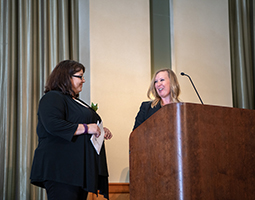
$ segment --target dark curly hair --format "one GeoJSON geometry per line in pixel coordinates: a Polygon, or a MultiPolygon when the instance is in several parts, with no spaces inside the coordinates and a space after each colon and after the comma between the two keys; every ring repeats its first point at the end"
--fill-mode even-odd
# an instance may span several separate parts
{"type": "Polygon", "coordinates": [[[72,88],[71,79],[72,75],[73,75],[81,70],[83,70],[83,74],[85,72],[85,68],[81,63],[71,60],[64,60],[57,64],[56,66],[49,76],[46,83],[44,92],[46,93],[52,90],[55,90],[60,91],[65,94],[72,96],[75,96],[75,93],[72,88]]]}

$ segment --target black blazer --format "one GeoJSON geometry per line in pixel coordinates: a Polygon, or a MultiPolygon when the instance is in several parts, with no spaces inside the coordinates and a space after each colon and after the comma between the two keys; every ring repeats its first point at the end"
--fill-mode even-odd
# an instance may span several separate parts
{"type": "Polygon", "coordinates": [[[96,152],[90,140],[91,136],[90,134],[85,134],[74,136],[74,134],[79,124],[84,123],[88,124],[100,122],[101,120],[100,116],[93,110],[89,106],[85,107],[76,101],[70,96],[57,91],[49,91],[44,95],[40,101],[38,111],[38,119],[37,132],[39,141],[38,146],[35,151],[31,172],[31,183],[44,188],[43,181],[48,180],[79,186],[90,192],[97,193],[98,189],[108,199],[108,174],[104,144],[102,147],[99,156],[96,152]]]}
{"type": "Polygon", "coordinates": [[[158,102],[158,103],[155,107],[151,108],[151,105],[152,101],[145,101],[147,102],[142,102],[141,107],[140,105],[140,109],[135,119],[135,123],[133,129],[133,130],[135,129],[151,116],[161,108],[160,102],[158,102]]]}

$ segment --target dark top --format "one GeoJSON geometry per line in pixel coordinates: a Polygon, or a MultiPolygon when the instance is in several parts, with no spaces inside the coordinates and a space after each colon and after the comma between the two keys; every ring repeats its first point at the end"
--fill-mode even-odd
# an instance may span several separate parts
{"type": "Polygon", "coordinates": [[[147,102],[142,102],[141,107],[140,105],[140,109],[135,119],[135,124],[133,128],[133,130],[135,129],[151,116],[161,108],[160,100],[157,105],[152,108],[151,109],[151,105],[152,101],[145,101],[147,102]]]}
{"type": "Polygon", "coordinates": [[[84,123],[88,124],[93,123],[101,122],[100,116],[93,110],[84,106],[77,102],[70,96],[58,91],[49,91],[41,99],[39,103],[37,133],[39,142],[38,146],[35,150],[30,179],[32,184],[43,187],[43,181],[48,180],[64,183],[77,186],[81,186],[85,190],[97,194],[98,189],[108,200],[108,174],[104,143],[101,149],[100,155],[97,154],[90,140],[92,134],[84,134],[77,136],[73,136],[79,124],[84,123]]]}

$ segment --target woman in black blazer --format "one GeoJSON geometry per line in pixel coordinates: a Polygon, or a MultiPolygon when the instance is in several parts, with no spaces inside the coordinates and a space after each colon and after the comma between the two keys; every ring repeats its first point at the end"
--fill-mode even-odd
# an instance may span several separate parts
{"type": "Polygon", "coordinates": [[[149,88],[147,94],[148,98],[152,100],[150,101],[146,101],[141,103],[140,109],[135,119],[135,123],[133,129],[134,130],[146,120],[163,106],[174,102],[180,102],[179,96],[180,92],[180,88],[177,77],[176,76],[174,72],[170,69],[161,69],[155,73],[153,77],[149,88]]]}
{"type": "Polygon", "coordinates": [[[108,174],[105,151],[104,142],[98,155],[90,140],[92,135],[99,137],[101,133],[101,129],[105,133],[104,138],[109,140],[113,134],[106,128],[100,129],[97,123],[101,122],[100,116],[89,106],[78,98],[79,92],[81,92],[83,84],[85,81],[83,76],[85,69],[83,65],[77,62],[69,60],[66,60],[59,63],[52,72],[49,77],[45,87],[45,94],[41,99],[39,103],[37,132],[39,144],[35,151],[30,178],[32,184],[46,189],[48,200],[55,199],[69,199],[76,200],[81,199],[85,200],[89,192],[97,193],[98,189],[108,200],[108,174]]]}

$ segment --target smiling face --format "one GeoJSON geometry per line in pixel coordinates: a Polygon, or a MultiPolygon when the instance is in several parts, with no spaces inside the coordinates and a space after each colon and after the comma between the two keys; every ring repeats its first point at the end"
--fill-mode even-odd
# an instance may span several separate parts
{"type": "Polygon", "coordinates": [[[76,95],[80,93],[82,90],[83,83],[85,83],[85,80],[83,76],[83,70],[79,70],[81,71],[77,72],[71,77],[72,89],[75,93],[76,95]],[[82,78],[80,78],[76,76],[80,76],[82,78]]]}
{"type": "Polygon", "coordinates": [[[154,85],[157,92],[159,96],[162,100],[166,100],[170,101],[170,80],[168,74],[168,72],[166,71],[162,71],[158,73],[155,78],[154,85]]]}

